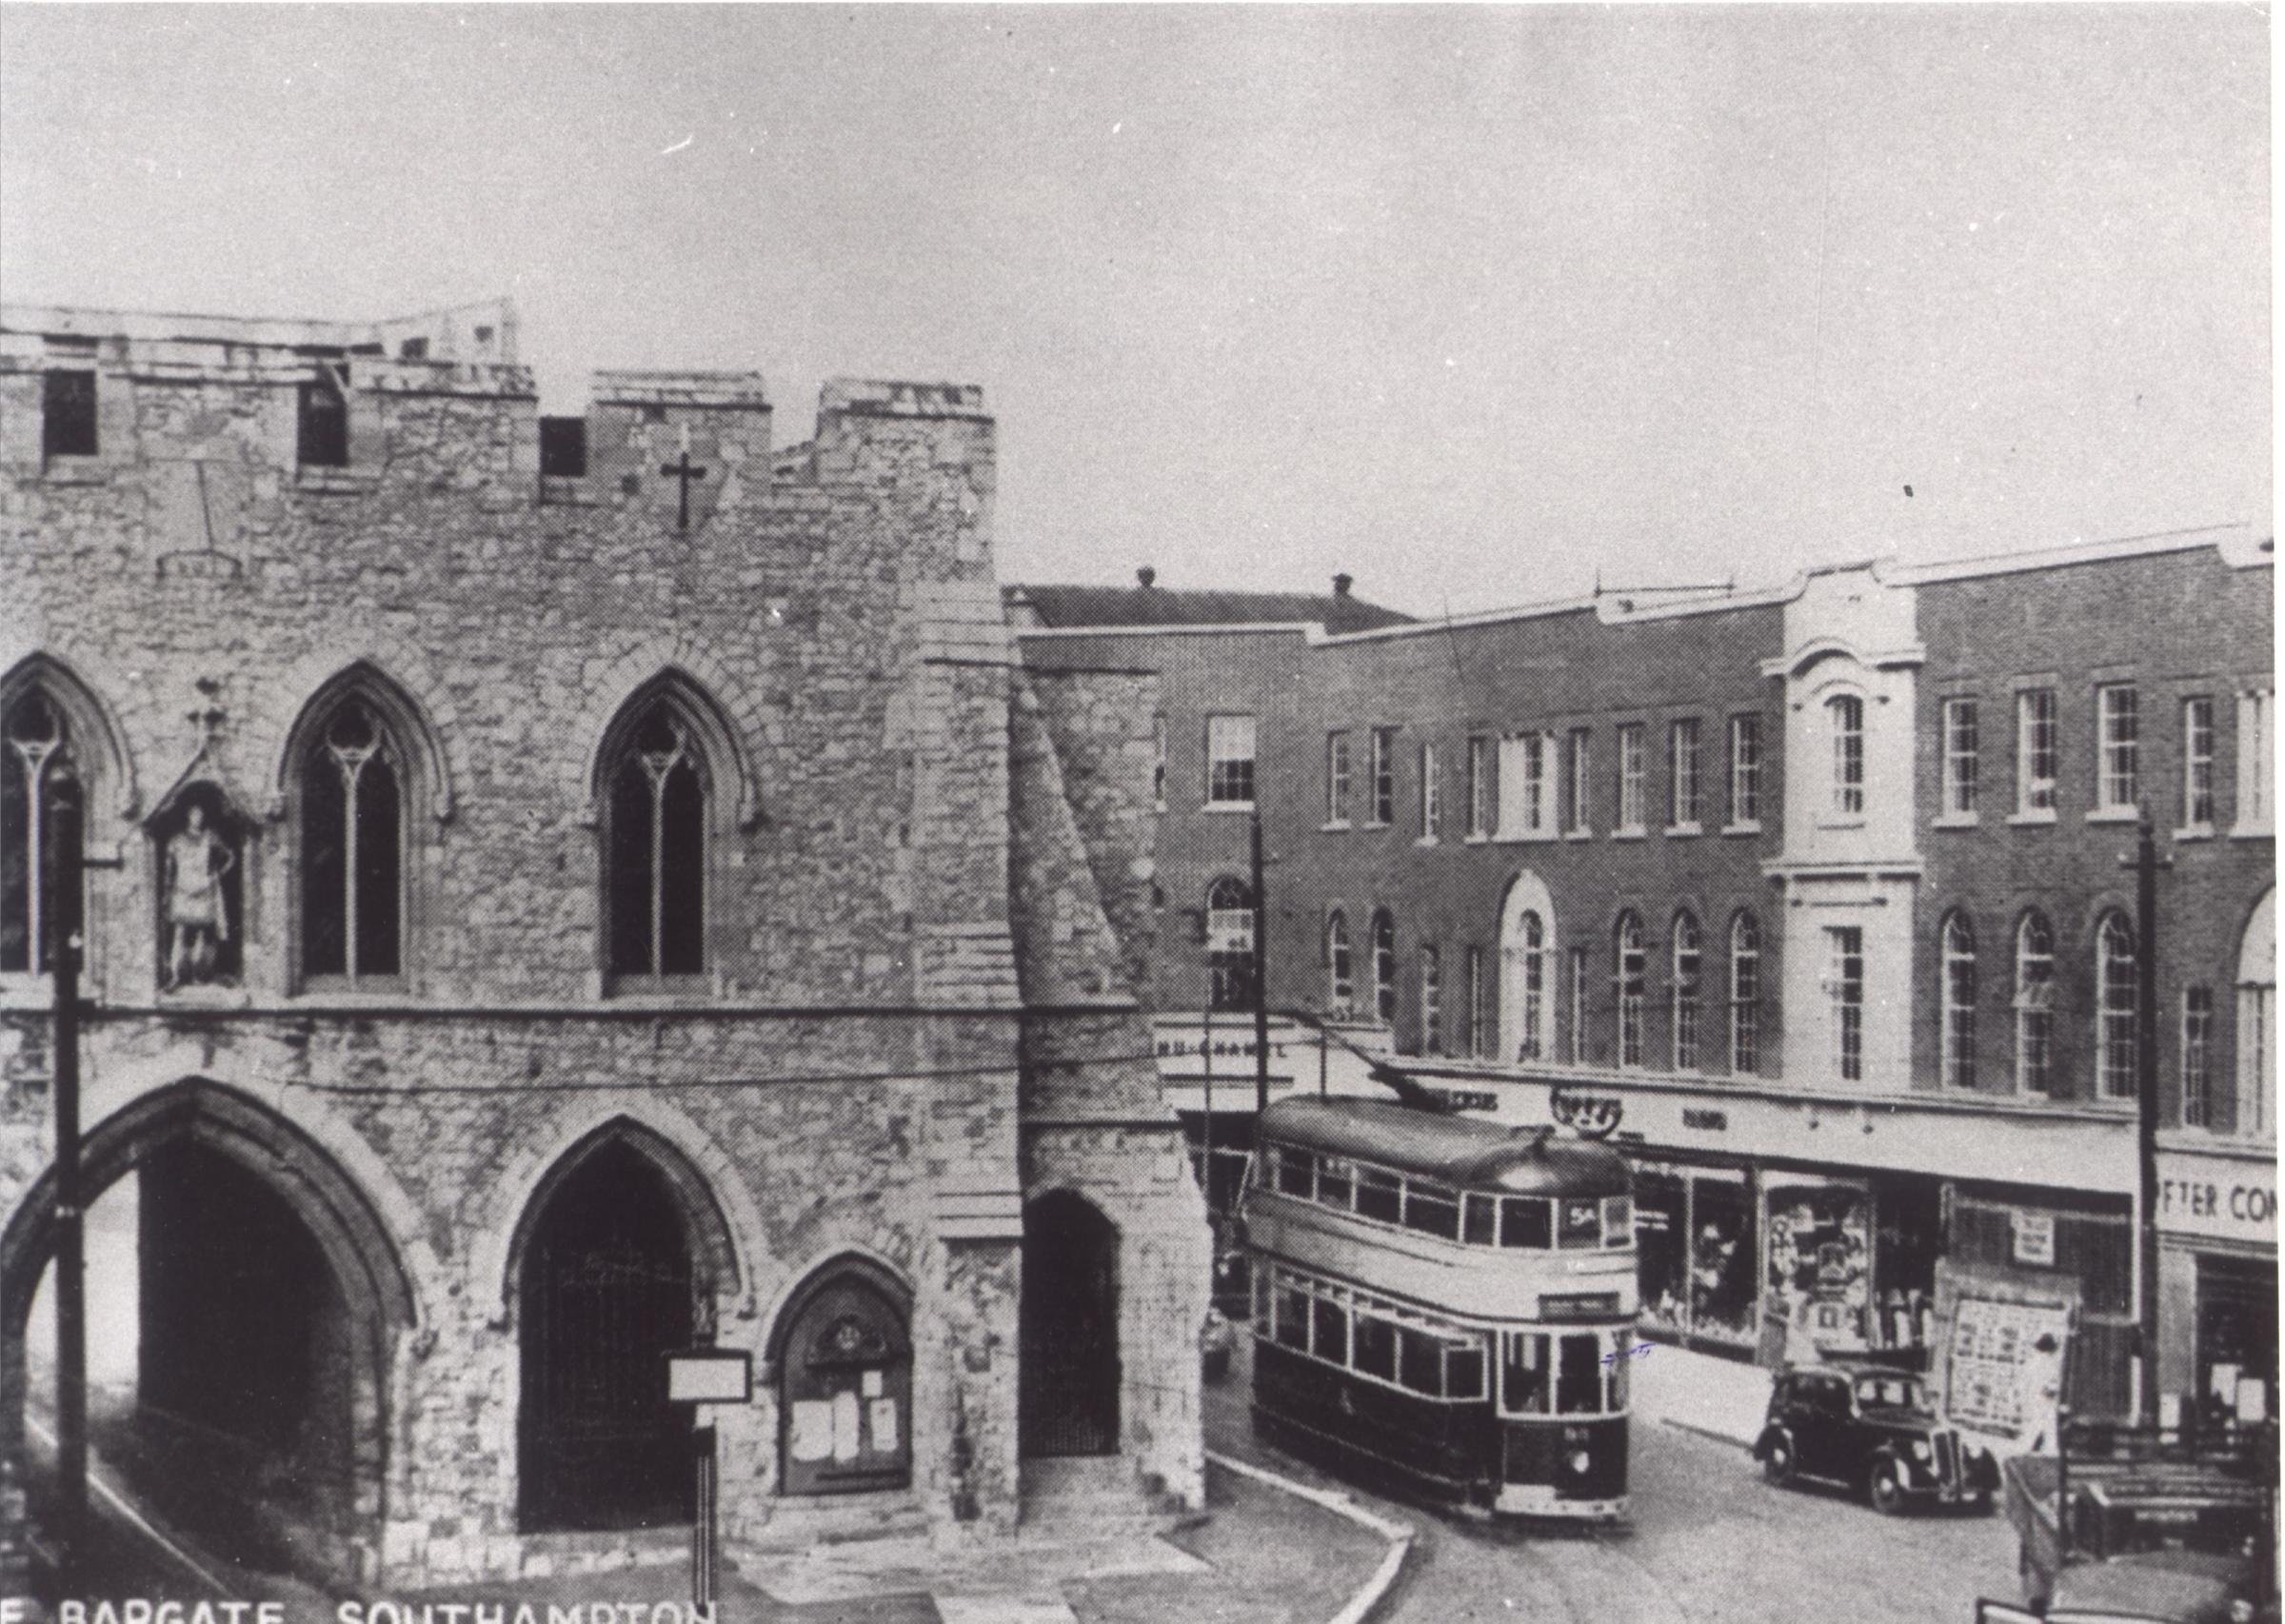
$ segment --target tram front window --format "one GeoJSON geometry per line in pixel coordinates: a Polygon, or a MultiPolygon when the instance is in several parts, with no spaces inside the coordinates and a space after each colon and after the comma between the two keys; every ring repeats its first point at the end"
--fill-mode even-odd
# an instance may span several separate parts
{"type": "Polygon", "coordinates": [[[1503,1247],[1546,1250],[1552,1241],[1548,1202],[1542,1199],[1511,1197],[1502,1198],[1500,1242],[1503,1247]]]}
{"type": "Polygon", "coordinates": [[[1559,1243],[1563,1250],[1600,1247],[1602,1233],[1600,1204],[1594,1198],[1565,1198],[1560,1202],[1561,1216],[1559,1243]]]}
{"type": "Polygon", "coordinates": [[[1557,1377],[1557,1413],[1565,1415],[1600,1413],[1602,1408],[1604,1366],[1602,1362],[1600,1337],[1591,1333],[1565,1335],[1560,1338],[1560,1357],[1557,1377]]]}
{"type": "Polygon", "coordinates": [[[1548,1337],[1541,1332],[1505,1333],[1502,1337],[1500,1400],[1502,1412],[1511,1415],[1544,1415],[1550,1412],[1548,1337]]]}

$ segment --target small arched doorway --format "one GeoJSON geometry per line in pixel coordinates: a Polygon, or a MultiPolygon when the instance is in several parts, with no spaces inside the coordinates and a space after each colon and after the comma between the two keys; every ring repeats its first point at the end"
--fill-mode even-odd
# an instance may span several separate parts
{"type": "Polygon", "coordinates": [[[774,1339],[773,1357],[778,1368],[782,1492],[790,1495],[847,1494],[904,1488],[911,1481],[911,1363],[909,1294],[884,1269],[850,1258],[823,1270],[789,1302],[774,1339]]]}
{"type": "Polygon", "coordinates": [[[1096,1206],[1074,1192],[1057,1189],[1031,1201],[1024,1211],[1020,1323],[1020,1450],[1025,1456],[1116,1454],[1120,1443],[1119,1231],[1096,1206]]]}
{"type": "Polygon", "coordinates": [[[666,1399],[665,1355],[690,1344],[693,1323],[693,1270],[688,1237],[670,1185],[658,1167],[627,1142],[613,1137],[600,1143],[544,1194],[523,1248],[519,1298],[522,1382],[519,1419],[519,1522],[526,1532],[630,1528],[689,1520],[693,1487],[688,1423],[666,1399]]]}

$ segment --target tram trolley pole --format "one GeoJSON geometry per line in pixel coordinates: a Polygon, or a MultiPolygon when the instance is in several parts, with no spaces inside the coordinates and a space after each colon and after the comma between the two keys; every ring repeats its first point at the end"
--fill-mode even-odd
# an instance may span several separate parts
{"type": "Polygon", "coordinates": [[[707,1406],[750,1404],[752,1394],[751,1355],[745,1350],[701,1345],[666,1355],[667,1397],[671,1403],[688,1408],[693,1419],[692,1441],[694,1494],[691,1556],[691,1597],[695,1608],[708,1609],[716,1602],[719,1578],[719,1526],[717,1436],[713,1424],[698,1424],[707,1406]]]}

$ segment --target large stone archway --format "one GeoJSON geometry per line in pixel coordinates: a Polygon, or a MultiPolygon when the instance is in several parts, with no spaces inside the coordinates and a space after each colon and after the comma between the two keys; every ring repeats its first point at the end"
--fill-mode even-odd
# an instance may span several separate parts
{"type": "MultiPolygon", "coordinates": [[[[238,1360],[248,1368],[246,1383],[193,1381],[142,1395],[135,1436],[150,1449],[142,1487],[163,1510],[172,1496],[196,1517],[224,1518],[263,1537],[281,1562],[330,1579],[368,1580],[378,1573],[390,1480],[392,1361],[417,1317],[414,1292],[392,1238],[367,1195],[316,1139],[261,1101],[204,1079],[189,1079],[144,1095],[94,1126],[83,1141],[83,1205],[136,1169],[147,1173],[146,1235],[163,1223],[165,1245],[147,1249],[144,1306],[145,1337],[178,1342],[220,1370],[238,1360]],[[206,1446],[169,1456],[188,1427],[197,1429],[206,1446]],[[260,1378],[286,1396],[266,1409],[250,1383],[260,1378]]],[[[28,1405],[27,1326],[33,1299],[55,1251],[53,1168],[33,1182],[0,1236],[0,1455],[23,1459],[28,1405]]]]}

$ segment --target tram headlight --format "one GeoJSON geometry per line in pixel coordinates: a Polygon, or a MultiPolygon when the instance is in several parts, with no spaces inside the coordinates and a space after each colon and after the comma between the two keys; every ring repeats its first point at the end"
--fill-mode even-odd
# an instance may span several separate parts
{"type": "Polygon", "coordinates": [[[1568,1463],[1572,1472],[1578,1475],[1583,1475],[1588,1472],[1591,1462],[1589,1453],[1583,1449],[1573,1450],[1568,1458],[1568,1463]]]}

